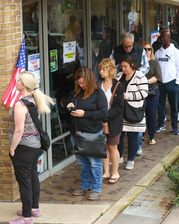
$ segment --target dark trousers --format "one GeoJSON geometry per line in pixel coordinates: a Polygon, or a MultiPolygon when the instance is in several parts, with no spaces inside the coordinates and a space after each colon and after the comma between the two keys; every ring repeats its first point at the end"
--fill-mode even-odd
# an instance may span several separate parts
{"type": "Polygon", "coordinates": [[[171,123],[172,129],[177,128],[178,124],[177,117],[178,119],[178,111],[177,107],[178,95],[178,85],[174,82],[177,80],[172,80],[171,82],[165,83],[160,86],[159,87],[160,94],[159,98],[158,113],[158,125],[163,125],[164,123],[166,112],[166,96],[168,96],[168,100],[170,105],[171,117],[171,123]]]}
{"type": "Polygon", "coordinates": [[[19,147],[15,150],[15,156],[11,157],[14,167],[15,174],[17,182],[18,182],[20,195],[22,203],[22,213],[23,217],[31,217],[31,209],[34,208],[39,208],[39,207],[40,185],[37,173],[37,161],[38,159],[39,149],[30,148],[30,147],[21,146],[20,150],[19,147]],[[22,158],[25,160],[24,162],[20,159],[22,158]]]}
{"type": "Polygon", "coordinates": [[[159,100],[159,89],[156,89],[155,92],[156,95],[154,96],[148,96],[146,99],[146,122],[148,130],[148,132],[150,139],[154,139],[156,131],[157,121],[157,111],[159,100]]]}
{"type": "MultiPolygon", "coordinates": [[[[128,161],[134,161],[135,156],[138,148],[138,132],[126,132],[127,134],[128,142],[128,161]]],[[[125,132],[123,132],[122,132],[120,137],[120,141],[118,146],[119,154],[120,152],[120,157],[123,157],[124,147],[124,138],[125,132]]]]}
{"type": "Polygon", "coordinates": [[[179,112],[179,85],[178,88],[178,104],[177,102],[178,106],[178,114],[179,112]]]}

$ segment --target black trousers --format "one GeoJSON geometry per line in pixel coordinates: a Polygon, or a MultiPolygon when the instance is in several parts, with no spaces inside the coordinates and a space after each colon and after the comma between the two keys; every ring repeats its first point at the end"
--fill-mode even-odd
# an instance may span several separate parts
{"type": "Polygon", "coordinates": [[[40,187],[40,185],[37,173],[37,164],[38,156],[40,152],[40,149],[36,149],[31,147],[23,146],[19,145],[16,149],[15,152],[15,156],[11,157],[14,167],[15,174],[19,187],[20,195],[22,203],[22,213],[23,217],[31,217],[31,209],[34,208],[39,208],[40,187]]]}

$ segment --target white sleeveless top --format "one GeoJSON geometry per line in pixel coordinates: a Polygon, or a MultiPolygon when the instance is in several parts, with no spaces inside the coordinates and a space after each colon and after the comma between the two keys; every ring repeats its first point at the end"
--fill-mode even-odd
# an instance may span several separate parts
{"type": "Polygon", "coordinates": [[[102,81],[101,88],[104,92],[106,96],[108,104],[108,111],[109,109],[109,103],[112,95],[111,91],[111,87],[105,92],[103,85],[103,83],[102,81]]]}

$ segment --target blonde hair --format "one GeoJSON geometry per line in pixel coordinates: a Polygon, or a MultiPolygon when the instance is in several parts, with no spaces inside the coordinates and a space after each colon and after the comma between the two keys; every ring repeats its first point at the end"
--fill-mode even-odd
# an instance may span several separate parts
{"type": "Polygon", "coordinates": [[[144,49],[144,46],[149,45],[150,45],[151,49],[150,59],[153,60],[155,59],[154,52],[154,50],[152,46],[149,41],[146,41],[141,44],[141,45],[144,49]]]}
{"type": "Polygon", "coordinates": [[[37,79],[34,73],[27,71],[21,72],[19,76],[21,81],[25,86],[27,90],[27,91],[32,92],[32,94],[34,98],[37,108],[39,114],[42,114],[43,112],[48,113],[50,113],[50,104],[53,104],[54,106],[54,102],[51,97],[50,97],[46,95],[41,91],[37,88],[37,83],[38,85],[37,79]]]}
{"type": "Polygon", "coordinates": [[[107,68],[109,72],[109,76],[113,79],[115,78],[116,74],[116,69],[115,64],[113,59],[109,58],[104,58],[98,65],[98,69],[101,70],[103,68],[107,68]]]}

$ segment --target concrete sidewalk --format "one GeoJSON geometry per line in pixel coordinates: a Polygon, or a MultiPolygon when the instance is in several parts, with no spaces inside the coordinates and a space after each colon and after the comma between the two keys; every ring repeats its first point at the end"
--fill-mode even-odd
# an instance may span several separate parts
{"type": "MultiPolygon", "coordinates": [[[[111,205],[110,203],[102,204],[64,204],[60,204],[40,203],[41,217],[37,218],[34,218],[34,223],[48,223],[71,224],[93,224],[91,223],[100,224],[116,224],[118,223],[125,224],[129,223],[138,224],[141,218],[143,219],[142,223],[145,224],[149,223],[152,224],[159,224],[162,219],[157,219],[157,222],[152,222],[151,219],[145,219],[151,222],[144,222],[144,216],[134,216],[129,215],[129,212],[126,213],[126,207],[130,208],[131,203],[142,195],[142,193],[148,190],[153,186],[149,186],[154,182],[155,183],[157,178],[164,172],[163,163],[169,164],[174,162],[179,156],[179,146],[177,146],[160,162],[146,175],[136,184],[119,200],[115,204],[111,205]]],[[[17,202],[11,203],[1,202],[0,205],[1,216],[0,217],[0,223],[6,223],[10,220],[18,218],[16,214],[17,209],[21,208],[21,203],[17,202]]],[[[167,221],[162,224],[173,224],[175,223],[173,219],[179,220],[179,212],[176,207],[167,217],[167,221]]],[[[171,193],[166,192],[167,195],[171,197],[171,193]]],[[[154,211],[156,208],[154,205],[154,211]]],[[[161,213],[164,211],[159,211],[161,213]]]]}

